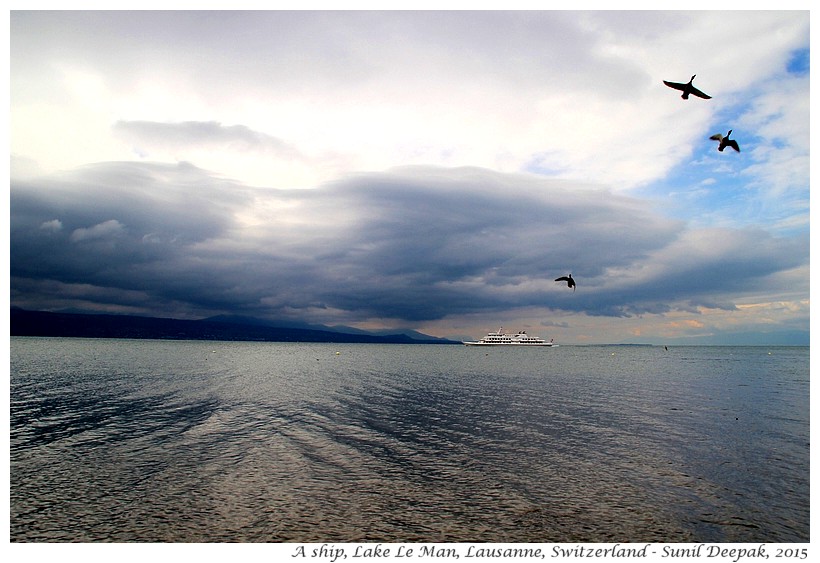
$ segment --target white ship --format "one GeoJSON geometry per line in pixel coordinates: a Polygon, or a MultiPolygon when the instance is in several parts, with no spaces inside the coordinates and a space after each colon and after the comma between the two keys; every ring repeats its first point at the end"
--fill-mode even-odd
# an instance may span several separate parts
{"type": "Polygon", "coordinates": [[[553,340],[547,341],[541,338],[530,336],[524,331],[520,331],[515,334],[508,334],[503,332],[503,327],[497,331],[488,333],[483,339],[476,341],[463,341],[463,344],[470,346],[543,346],[550,347],[559,345],[553,343],[553,340]]]}

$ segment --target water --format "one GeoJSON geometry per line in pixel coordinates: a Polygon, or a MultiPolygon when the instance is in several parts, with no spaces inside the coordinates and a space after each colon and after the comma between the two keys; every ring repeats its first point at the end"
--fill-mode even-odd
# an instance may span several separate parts
{"type": "Polygon", "coordinates": [[[580,347],[493,349],[424,345],[367,345],[12,338],[10,360],[10,537],[13,542],[801,542],[809,541],[809,348],[718,347],[580,347]]]}

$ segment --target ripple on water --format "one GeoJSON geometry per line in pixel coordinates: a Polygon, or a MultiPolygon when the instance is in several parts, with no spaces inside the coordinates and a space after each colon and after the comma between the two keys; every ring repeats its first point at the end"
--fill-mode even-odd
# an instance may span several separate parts
{"type": "Polygon", "coordinates": [[[13,340],[11,392],[11,536],[13,541],[144,541],[148,542],[253,541],[603,542],[804,541],[808,540],[808,353],[776,354],[763,363],[748,350],[695,348],[661,354],[654,350],[583,347],[480,353],[465,347],[275,345],[260,343],[153,343],[49,341],[49,347],[35,340],[13,340]]]}

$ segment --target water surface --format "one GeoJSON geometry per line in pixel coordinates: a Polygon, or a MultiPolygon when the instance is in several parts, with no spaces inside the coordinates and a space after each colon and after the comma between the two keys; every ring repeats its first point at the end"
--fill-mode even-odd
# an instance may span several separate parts
{"type": "Polygon", "coordinates": [[[809,349],[797,347],[577,347],[495,349],[429,345],[383,345],[11,338],[11,449],[10,536],[12,541],[145,542],[801,542],[809,540],[809,349]]]}

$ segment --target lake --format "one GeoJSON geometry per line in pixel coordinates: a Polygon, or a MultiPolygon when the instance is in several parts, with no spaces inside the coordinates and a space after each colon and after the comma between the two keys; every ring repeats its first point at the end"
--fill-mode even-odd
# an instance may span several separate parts
{"type": "Polygon", "coordinates": [[[335,344],[37,338],[12,337],[10,351],[10,540],[14,542],[803,542],[809,541],[809,347],[562,346],[551,348],[482,348],[440,345],[335,344]]]}

